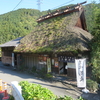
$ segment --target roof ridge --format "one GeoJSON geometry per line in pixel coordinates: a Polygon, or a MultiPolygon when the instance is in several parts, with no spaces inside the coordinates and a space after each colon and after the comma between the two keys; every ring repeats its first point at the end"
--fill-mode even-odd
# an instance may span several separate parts
{"type": "Polygon", "coordinates": [[[37,22],[40,22],[50,18],[64,14],[73,12],[74,11],[79,11],[83,8],[82,7],[81,5],[87,2],[85,1],[86,2],[79,3],[73,6],[67,7],[60,10],[57,10],[51,13],[46,14],[48,15],[41,16],[41,17],[37,19],[37,22]]]}

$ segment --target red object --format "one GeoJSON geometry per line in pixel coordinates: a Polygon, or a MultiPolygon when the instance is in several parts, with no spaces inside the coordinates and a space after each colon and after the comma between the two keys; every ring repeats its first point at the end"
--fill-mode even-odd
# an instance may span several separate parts
{"type": "Polygon", "coordinates": [[[7,91],[7,90],[4,91],[4,95],[3,99],[9,99],[9,97],[7,91]]]}
{"type": "Polygon", "coordinates": [[[0,91],[0,93],[4,93],[4,91],[0,91]]]}
{"type": "Polygon", "coordinates": [[[9,97],[7,91],[7,84],[8,83],[4,82],[4,87],[5,91],[4,89],[4,95],[3,99],[9,99],[9,97]]]}

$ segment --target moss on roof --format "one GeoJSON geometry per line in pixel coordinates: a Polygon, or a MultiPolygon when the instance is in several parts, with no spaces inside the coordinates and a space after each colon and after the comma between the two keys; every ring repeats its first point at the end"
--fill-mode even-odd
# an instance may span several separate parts
{"type": "Polygon", "coordinates": [[[82,12],[73,12],[73,13],[66,15],[64,15],[50,19],[46,20],[38,25],[34,30],[34,31],[27,35],[22,39],[21,38],[20,44],[17,48],[16,46],[15,52],[32,52],[36,53],[47,52],[58,52],[73,51],[82,50],[80,51],[88,50],[88,43],[91,39],[92,38],[91,34],[80,28],[76,27],[75,26],[82,12]]]}

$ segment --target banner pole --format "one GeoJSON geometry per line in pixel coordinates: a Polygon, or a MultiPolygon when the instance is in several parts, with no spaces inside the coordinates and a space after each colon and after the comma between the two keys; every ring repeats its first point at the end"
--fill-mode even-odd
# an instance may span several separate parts
{"type": "Polygon", "coordinates": [[[82,91],[82,92],[87,93],[89,93],[89,90],[85,87],[82,91]]]}

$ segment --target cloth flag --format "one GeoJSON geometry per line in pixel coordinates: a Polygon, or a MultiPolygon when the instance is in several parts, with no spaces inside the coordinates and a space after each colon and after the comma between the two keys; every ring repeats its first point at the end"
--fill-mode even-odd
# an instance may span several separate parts
{"type": "Polygon", "coordinates": [[[75,59],[76,69],[77,83],[77,87],[83,88],[86,87],[86,59],[75,59]]]}
{"type": "Polygon", "coordinates": [[[48,73],[51,72],[51,62],[50,58],[47,58],[47,71],[48,73]]]}

